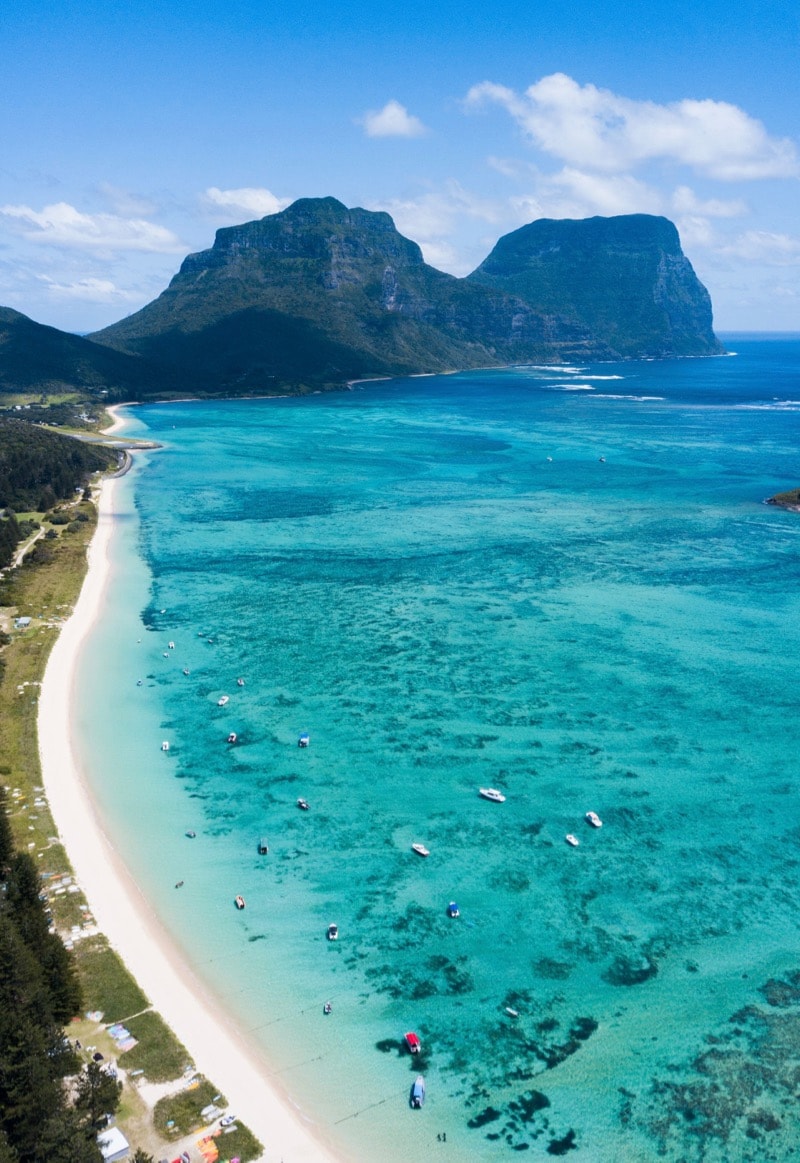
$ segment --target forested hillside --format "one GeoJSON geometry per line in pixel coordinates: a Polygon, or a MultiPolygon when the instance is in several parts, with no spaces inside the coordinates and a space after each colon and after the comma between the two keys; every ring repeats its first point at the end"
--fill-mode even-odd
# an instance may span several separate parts
{"type": "Polygon", "coordinates": [[[13,511],[46,511],[59,501],[71,497],[93,472],[106,469],[115,463],[115,454],[111,449],[85,443],[16,419],[0,417],[0,512],[5,514],[0,520],[0,569],[10,562],[21,533],[13,511]]]}

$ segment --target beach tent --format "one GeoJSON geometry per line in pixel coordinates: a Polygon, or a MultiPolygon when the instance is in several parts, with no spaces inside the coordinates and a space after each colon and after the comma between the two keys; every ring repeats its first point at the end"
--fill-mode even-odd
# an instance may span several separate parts
{"type": "Polygon", "coordinates": [[[97,1141],[103,1157],[104,1163],[116,1163],[129,1158],[130,1150],[129,1143],[119,1128],[115,1126],[106,1129],[97,1136],[97,1141]]]}

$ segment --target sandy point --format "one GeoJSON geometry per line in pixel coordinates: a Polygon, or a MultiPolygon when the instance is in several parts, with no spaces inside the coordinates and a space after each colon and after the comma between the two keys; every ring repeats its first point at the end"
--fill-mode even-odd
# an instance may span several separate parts
{"type": "Polygon", "coordinates": [[[56,826],[98,925],[129,968],[156,1009],[186,1047],[197,1068],[225,1093],[234,1111],[266,1147],[262,1159],[270,1163],[332,1163],[338,1157],[321,1141],[323,1130],[312,1126],[279,1090],[259,1054],[190,969],[119,856],[96,811],[77,758],[71,727],[78,659],[85,640],[101,610],[110,574],[109,548],[115,523],[115,496],[121,482],[106,479],[100,490],[97,530],[89,548],[89,568],[73,614],[63,628],[53,648],[42,683],[38,716],[38,735],[43,781],[56,826]]]}

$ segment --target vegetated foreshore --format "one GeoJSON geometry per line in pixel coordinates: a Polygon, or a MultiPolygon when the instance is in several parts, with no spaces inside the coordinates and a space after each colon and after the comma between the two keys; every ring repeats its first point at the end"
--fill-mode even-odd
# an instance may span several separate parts
{"type": "MultiPolygon", "coordinates": [[[[53,646],[42,681],[38,715],[38,741],[43,782],[50,808],[70,861],[98,925],[158,1011],[187,1049],[196,1067],[227,1095],[231,1108],[265,1146],[262,1158],[269,1163],[332,1163],[338,1156],[303,1121],[301,1115],[278,1089],[258,1051],[185,962],[172,939],[120,857],[96,809],[78,759],[72,724],[79,658],[86,638],[101,613],[112,570],[109,551],[115,525],[115,496],[120,481],[110,477],[101,484],[97,528],[89,548],[87,573],[73,612],[53,646]]],[[[123,423],[113,409],[114,430],[123,423]]]]}

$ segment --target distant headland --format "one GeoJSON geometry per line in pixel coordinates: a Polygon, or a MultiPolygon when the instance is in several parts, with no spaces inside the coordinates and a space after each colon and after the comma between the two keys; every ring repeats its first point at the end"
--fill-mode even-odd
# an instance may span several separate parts
{"type": "Polygon", "coordinates": [[[278,214],[218,231],[212,248],[187,257],[165,291],[140,311],[90,336],[83,338],[40,325],[11,309],[0,309],[0,395],[25,392],[52,395],[73,391],[108,401],[176,398],[179,393],[204,397],[283,394],[335,389],[352,380],[534,362],[542,364],[716,355],[723,350],[713,331],[711,299],[681,249],[676,227],[665,218],[642,214],[580,220],[538,220],[501,238],[485,261],[469,276],[459,279],[425,264],[419,246],[400,234],[388,214],[347,207],[332,197],[299,200],[278,214]]]}

